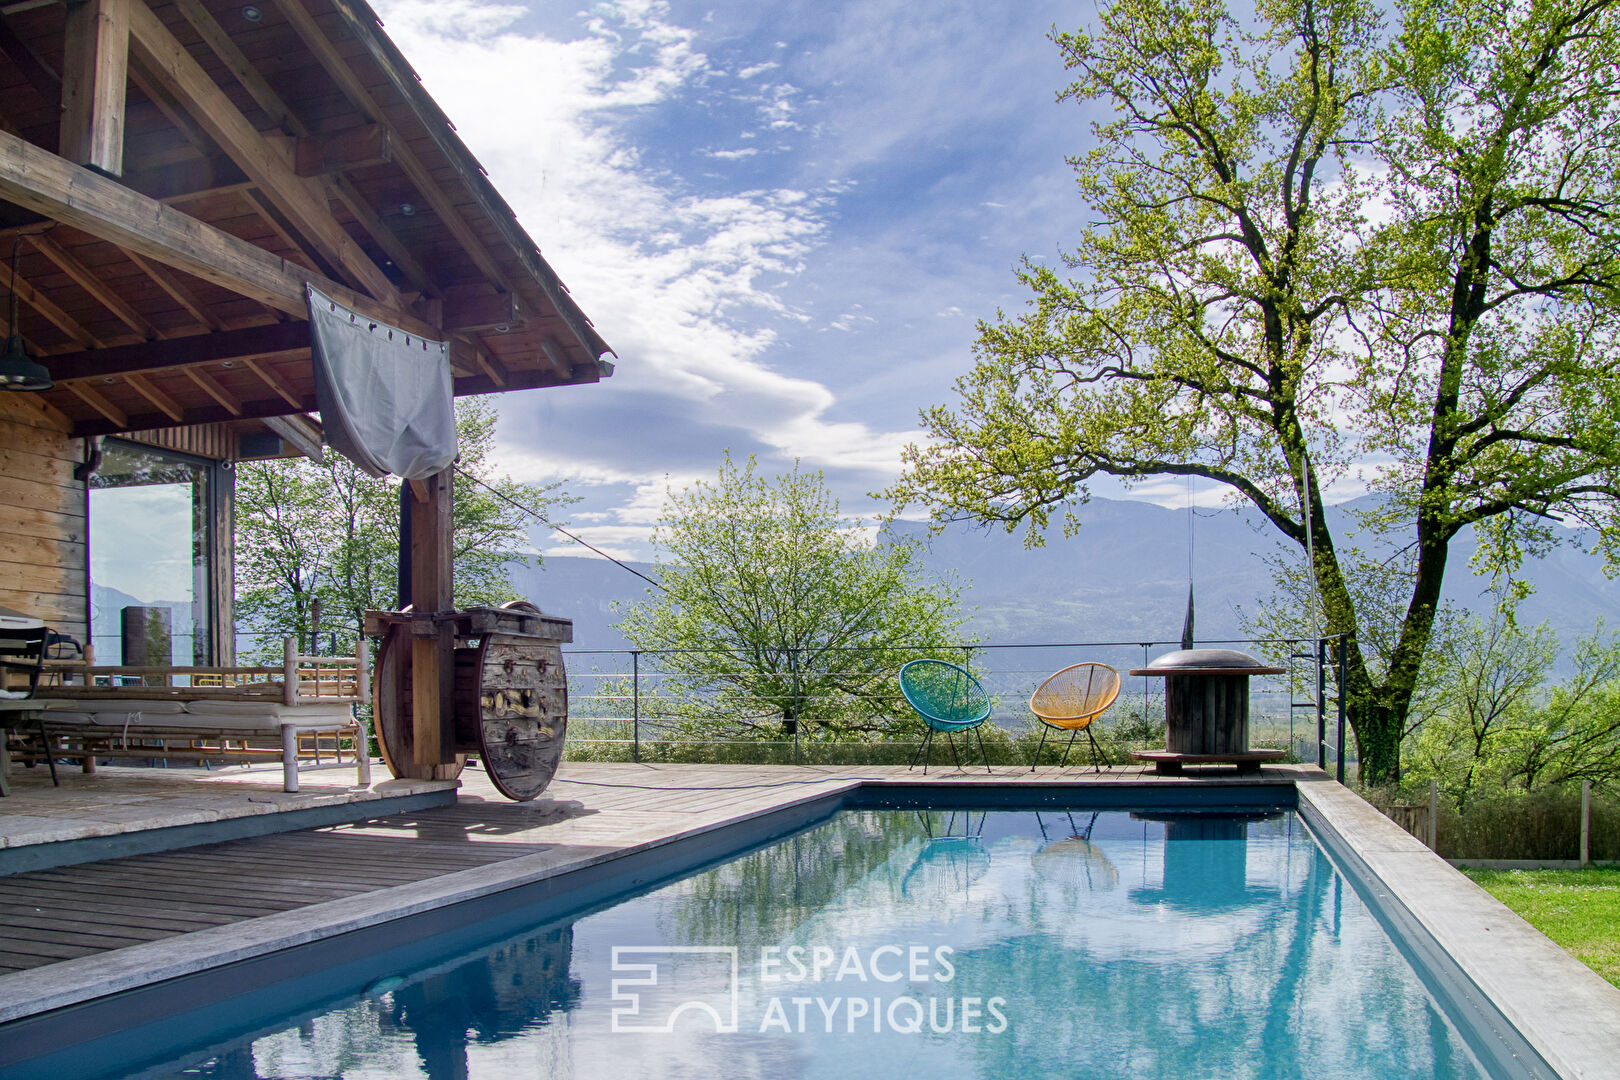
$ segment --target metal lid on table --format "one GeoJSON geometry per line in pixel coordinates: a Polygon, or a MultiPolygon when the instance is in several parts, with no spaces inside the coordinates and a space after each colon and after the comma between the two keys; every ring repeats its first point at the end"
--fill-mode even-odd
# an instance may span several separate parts
{"type": "Polygon", "coordinates": [[[1145,668],[1133,669],[1128,674],[1135,676],[1194,675],[1260,675],[1285,673],[1285,668],[1267,667],[1251,655],[1232,649],[1187,649],[1170,652],[1153,660],[1145,668]]]}

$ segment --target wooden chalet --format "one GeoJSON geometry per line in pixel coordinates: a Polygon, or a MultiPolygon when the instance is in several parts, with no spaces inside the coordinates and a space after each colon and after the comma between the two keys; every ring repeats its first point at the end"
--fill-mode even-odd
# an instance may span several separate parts
{"type": "MultiPolygon", "coordinates": [[[[91,610],[92,561],[118,544],[118,529],[139,527],[140,500],[113,497],[124,487],[189,508],[190,535],[177,538],[179,562],[189,561],[191,625],[175,630],[175,665],[230,665],[233,661],[231,463],[321,449],[306,289],[312,287],[358,314],[431,341],[445,341],[455,396],[596,382],[612,373],[608,349],[362,0],[15,0],[0,3],[0,332],[8,338],[0,391],[0,604],[108,653],[120,640],[116,615],[91,610]],[[28,392],[31,364],[43,366],[48,388],[28,392]]],[[[377,725],[402,724],[407,746],[396,771],[454,775],[454,655],[480,627],[534,632],[533,614],[466,616],[450,622],[448,471],[413,483],[407,511],[410,615],[377,621],[378,633],[397,631],[377,725]]]]}

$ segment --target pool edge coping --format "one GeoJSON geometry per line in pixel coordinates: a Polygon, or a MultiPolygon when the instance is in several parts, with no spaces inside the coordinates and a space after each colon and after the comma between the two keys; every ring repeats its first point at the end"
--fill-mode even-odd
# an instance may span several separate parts
{"type": "Polygon", "coordinates": [[[1538,1054],[1564,1080],[1620,1080],[1620,988],[1614,987],[1352,791],[1324,777],[1296,780],[1297,798],[1323,819],[1375,875],[1377,879],[1538,1054]]]}

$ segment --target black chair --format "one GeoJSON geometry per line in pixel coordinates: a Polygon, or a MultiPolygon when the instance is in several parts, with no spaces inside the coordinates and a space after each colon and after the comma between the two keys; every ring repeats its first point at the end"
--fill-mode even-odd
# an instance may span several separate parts
{"type": "MultiPolygon", "coordinates": [[[[0,688],[9,689],[11,672],[20,672],[26,677],[27,685],[26,697],[34,697],[42,671],[47,638],[51,632],[45,626],[25,629],[0,628],[0,688]]],[[[36,714],[36,721],[43,751],[51,772],[53,785],[61,786],[42,714],[36,714]]],[[[4,738],[4,727],[0,726],[0,738],[4,738]]],[[[4,719],[0,717],[0,725],[4,724],[4,719]]]]}

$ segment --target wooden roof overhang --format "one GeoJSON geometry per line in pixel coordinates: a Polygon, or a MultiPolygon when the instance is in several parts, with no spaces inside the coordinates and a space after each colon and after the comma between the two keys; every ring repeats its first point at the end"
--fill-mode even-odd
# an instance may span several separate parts
{"type": "Polygon", "coordinates": [[[20,239],[17,291],[26,346],[51,372],[56,386],[41,396],[75,437],[284,416],[316,409],[304,291],[307,282],[368,316],[450,343],[456,395],[594,382],[613,373],[603,342],[362,0],[267,0],[253,5],[215,0],[0,0],[0,262],[20,239]]]}

